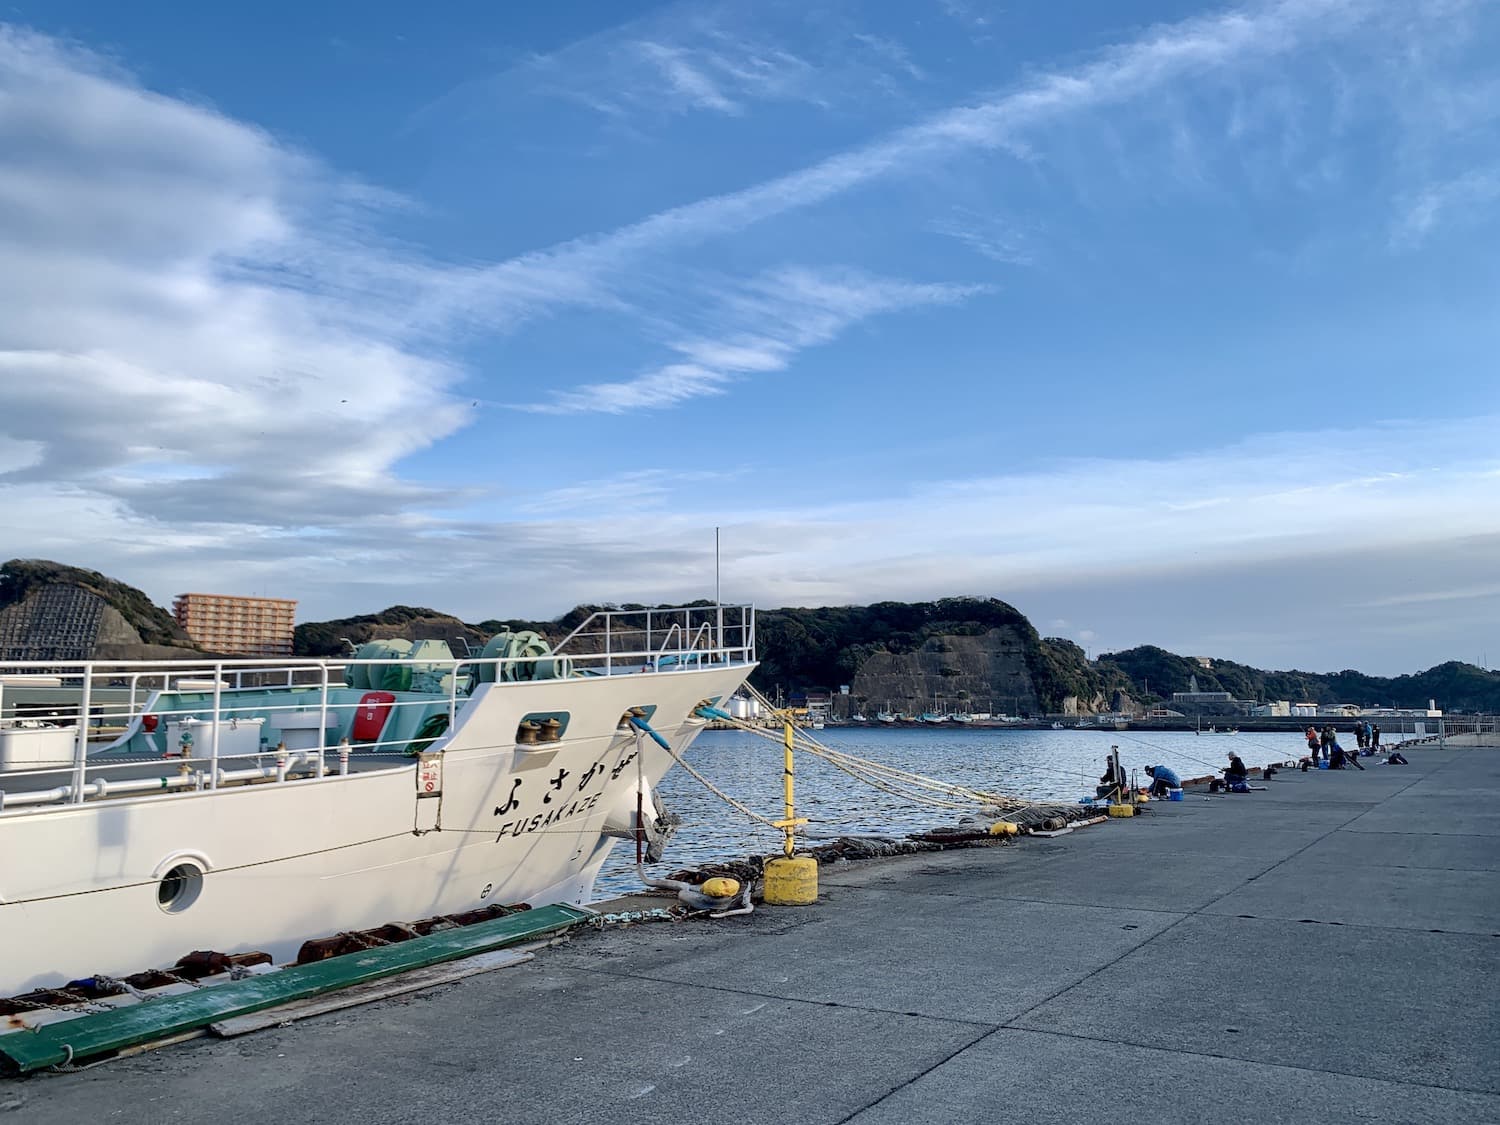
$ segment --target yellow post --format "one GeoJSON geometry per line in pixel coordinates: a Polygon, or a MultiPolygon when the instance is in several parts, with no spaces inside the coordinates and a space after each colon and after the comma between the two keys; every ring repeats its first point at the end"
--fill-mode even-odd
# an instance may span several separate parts
{"type": "Polygon", "coordinates": [[[793,727],[787,720],[784,724],[784,770],[785,832],[784,852],[787,857],[792,857],[795,849],[794,838],[796,820],[794,809],[794,769],[793,748],[794,742],[793,727]]]}
{"type": "Polygon", "coordinates": [[[794,808],[794,732],[790,720],[784,717],[784,783],[785,819],[777,825],[785,831],[784,855],[770,860],[765,864],[764,901],[773,905],[805,905],[817,900],[817,861],[809,856],[795,857],[795,827],[807,823],[805,818],[796,818],[794,808]]]}

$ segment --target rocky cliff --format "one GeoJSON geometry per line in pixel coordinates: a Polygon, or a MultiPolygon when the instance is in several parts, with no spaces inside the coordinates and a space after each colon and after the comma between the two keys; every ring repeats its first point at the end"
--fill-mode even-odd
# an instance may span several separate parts
{"type": "Polygon", "coordinates": [[[909,713],[959,711],[1016,714],[1034,714],[1042,710],[1029,659],[1033,647],[1029,639],[1013,625],[991,629],[979,636],[935,636],[927,639],[915,650],[907,653],[875,652],[865,659],[854,676],[849,699],[862,708],[909,713]]]}

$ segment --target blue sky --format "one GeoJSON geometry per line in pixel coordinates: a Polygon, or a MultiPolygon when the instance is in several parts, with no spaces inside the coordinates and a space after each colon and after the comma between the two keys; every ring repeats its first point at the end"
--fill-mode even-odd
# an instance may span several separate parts
{"type": "Polygon", "coordinates": [[[439,4],[130,6],[21,0],[0,12],[0,498],[10,554],[39,555],[107,571],[166,601],[186,587],[300,597],[305,620],[415,602],[469,617],[557,614],[578,601],[686,599],[712,591],[713,527],[723,526],[725,595],[779,606],[992,593],[1095,652],[1144,642],[1271,665],[1397,672],[1500,650],[1500,372],[1500,10],[1467,0],[1095,5],[1084,15],[1040,3],[439,4]]]}

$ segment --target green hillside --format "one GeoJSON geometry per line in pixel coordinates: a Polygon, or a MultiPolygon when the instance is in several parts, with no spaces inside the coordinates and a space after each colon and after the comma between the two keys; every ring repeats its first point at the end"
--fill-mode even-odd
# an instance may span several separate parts
{"type": "Polygon", "coordinates": [[[96,572],[41,559],[13,559],[0,566],[0,608],[20,602],[33,590],[46,585],[71,585],[90,591],[105,599],[139,634],[144,644],[193,648],[193,643],[168,612],[157,606],[142,591],[96,572]]]}
{"type": "Polygon", "coordinates": [[[1180,656],[1154,646],[1141,646],[1120,652],[1102,654],[1095,663],[1099,667],[1116,669],[1139,688],[1138,698],[1170,699],[1172,693],[1187,691],[1194,677],[1200,691],[1228,691],[1238,699],[1305,701],[1321,703],[1354,703],[1364,706],[1425,707],[1430,699],[1449,711],[1500,711],[1500,672],[1487,671],[1469,663],[1448,662],[1419,673],[1390,678],[1372,676],[1352,670],[1323,674],[1298,671],[1268,671],[1226,660],[1210,659],[1206,668],[1196,659],[1180,656]]]}

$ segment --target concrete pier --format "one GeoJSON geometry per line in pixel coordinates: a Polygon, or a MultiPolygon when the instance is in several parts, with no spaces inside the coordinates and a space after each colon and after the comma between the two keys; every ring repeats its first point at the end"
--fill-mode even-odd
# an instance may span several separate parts
{"type": "Polygon", "coordinates": [[[0,1109],[25,1122],[361,1122],[858,1122],[1075,1122],[1088,1118],[1159,1122],[1500,1121],[1500,749],[1412,749],[1410,766],[1278,775],[1265,792],[1152,804],[1148,816],[1085,828],[1064,837],[823,870],[818,906],[758,910],[752,917],[587,933],[532,962],[431,991],[229,1041],[200,1040],[81,1072],[0,1084],[0,1109]]]}

